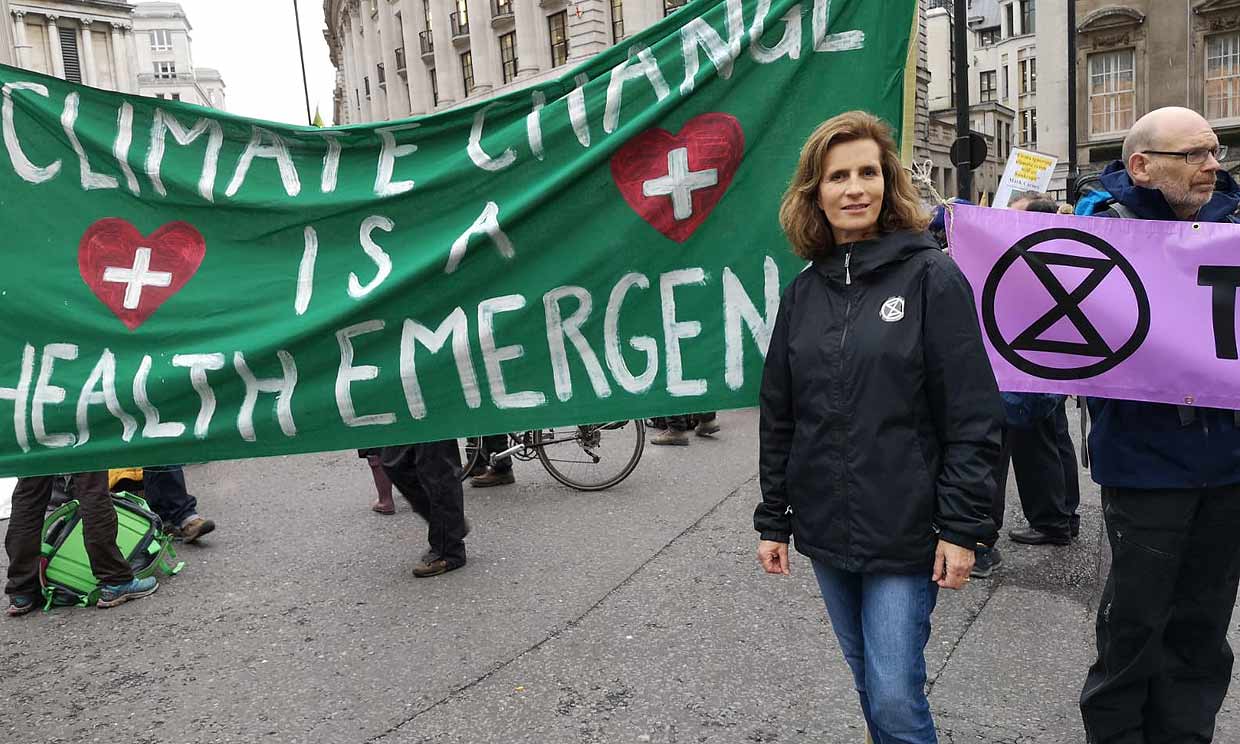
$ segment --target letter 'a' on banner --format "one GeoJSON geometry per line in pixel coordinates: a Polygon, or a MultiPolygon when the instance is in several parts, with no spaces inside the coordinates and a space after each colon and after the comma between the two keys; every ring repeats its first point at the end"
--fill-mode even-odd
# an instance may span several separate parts
{"type": "Polygon", "coordinates": [[[916,0],[694,0],[667,19],[552,80],[443,113],[399,121],[324,129],[256,121],[186,104],[102,91],[0,65],[0,247],[5,261],[0,290],[0,477],[345,449],[753,405],[781,288],[802,268],[778,227],[777,209],[805,139],[826,118],[851,109],[868,109],[902,130],[916,0]]]}
{"type": "Polygon", "coordinates": [[[1000,390],[1018,392],[1045,392],[1240,410],[1240,377],[1237,373],[1236,299],[1240,286],[1240,261],[1234,248],[1240,237],[1240,225],[1078,217],[955,205],[949,231],[953,256],[973,287],[982,333],[1000,390]]]}

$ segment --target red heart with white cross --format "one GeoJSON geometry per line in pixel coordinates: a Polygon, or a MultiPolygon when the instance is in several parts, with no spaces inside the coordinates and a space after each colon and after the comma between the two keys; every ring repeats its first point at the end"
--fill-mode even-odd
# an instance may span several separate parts
{"type": "Polygon", "coordinates": [[[181,289],[195,274],[205,255],[205,239],[192,225],[180,221],[166,224],[146,238],[130,222],[117,218],[105,218],[91,225],[81,239],[78,259],[80,274],[92,291],[131,331],[139,327],[167,300],[181,289]]]}
{"type": "Polygon", "coordinates": [[[610,162],[613,179],[625,200],[637,214],[667,237],[679,243],[686,241],[706,219],[728,189],[742,158],[744,147],[744,135],[737,118],[721,113],[707,113],[692,118],[674,135],[660,128],[649,129],[631,139],[614,154],[610,162]]]}

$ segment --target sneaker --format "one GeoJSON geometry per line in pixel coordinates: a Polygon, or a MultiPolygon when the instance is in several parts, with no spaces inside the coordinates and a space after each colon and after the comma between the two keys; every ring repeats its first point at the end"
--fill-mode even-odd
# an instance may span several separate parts
{"type": "Polygon", "coordinates": [[[972,578],[989,579],[996,569],[1002,565],[1003,560],[1001,552],[997,547],[988,548],[978,545],[975,554],[975,562],[970,575],[972,578]]]}
{"type": "Polygon", "coordinates": [[[180,527],[166,529],[165,531],[176,539],[182,540],[187,543],[193,543],[215,529],[215,523],[211,520],[196,515],[185,521],[180,527]]]}
{"type": "Polygon", "coordinates": [[[721,428],[715,420],[714,420],[700,422],[696,427],[695,432],[698,437],[709,437],[719,432],[721,428]]]}
{"type": "Polygon", "coordinates": [[[9,617],[15,617],[27,614],[35,610],[37,606],[37,602],[35,597],[26,595],[14,595],[10,597],[10,604],[6,612],[9,617]]]}
{"type": "Polygon", "coordinates": [[[515,482],[515,477],[512,471],[499,472],[489,467],[486,472],[482,475],[471,478],[470,483],[471,487],[480,488],[514,484],[515,482]]]}
{"type": "Polygon", "coordinates": [[[110,608],[131,600],[142,598],[155,592],[158,587],[158,582],[153,576],[143,579],[134,579],[127,583],[123,584],[105,585],[101,587],[97,608],[110,608]]]}
{"type": "Polygon", "coordinates": [[[654,436],[649,442],[653,445],[663,445],[686,446],[689,444],[688,435],[686,431],[679,431],[672,429],[666,429],[654,436]]]}
{"type": "Polygon", "coordinates": [[[432,552],[428,552],[422,556],[413,568],[413,575],[418,578],[424,578],[436,576],[459,568],[465,565],[464,562],[458,563],[451,563],[432,552]]]}

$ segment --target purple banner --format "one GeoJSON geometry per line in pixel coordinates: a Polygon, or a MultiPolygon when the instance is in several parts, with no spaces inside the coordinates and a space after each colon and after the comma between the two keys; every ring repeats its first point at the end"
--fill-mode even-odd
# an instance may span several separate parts
{"type": "Polygon", "coordinates": [[[1236,302],[1240,276],[1240,225],[1076,217],[956,205],[948,236],[953,256],[973,287],[985,343],[1001,390],[1027,392],[1047,392],[1236,409],[1240,409],[1240,367],[1236,336],[1236,302]]]}

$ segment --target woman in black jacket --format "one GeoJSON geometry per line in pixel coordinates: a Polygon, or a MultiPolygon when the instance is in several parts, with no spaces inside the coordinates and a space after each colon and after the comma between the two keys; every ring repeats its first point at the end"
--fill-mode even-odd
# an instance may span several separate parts
{"type": "Polygon", "coordinates": [[[994,528],[988,513],[999,446],[1000,405],[996,384],[982,344],[971,291],[962,274],[925,231],[928,222],[909,177],[902,167],[889,127],[868,112],[847,112],[825,122],[809,137],[780,210],[780,221],[797,254],[813,263],[784,291],[766,359],[761,391],[760,474],[763,499],[753,518],[760,535],[758,557],[767,573],[788,574],[788,541],[811,559],[833,627],[853,674],[872,739],[883,744],[937,742],[925,692],[925,649],[938,588],[959,589],[968,579],[977,543],[990,543],[994,528]]]}

